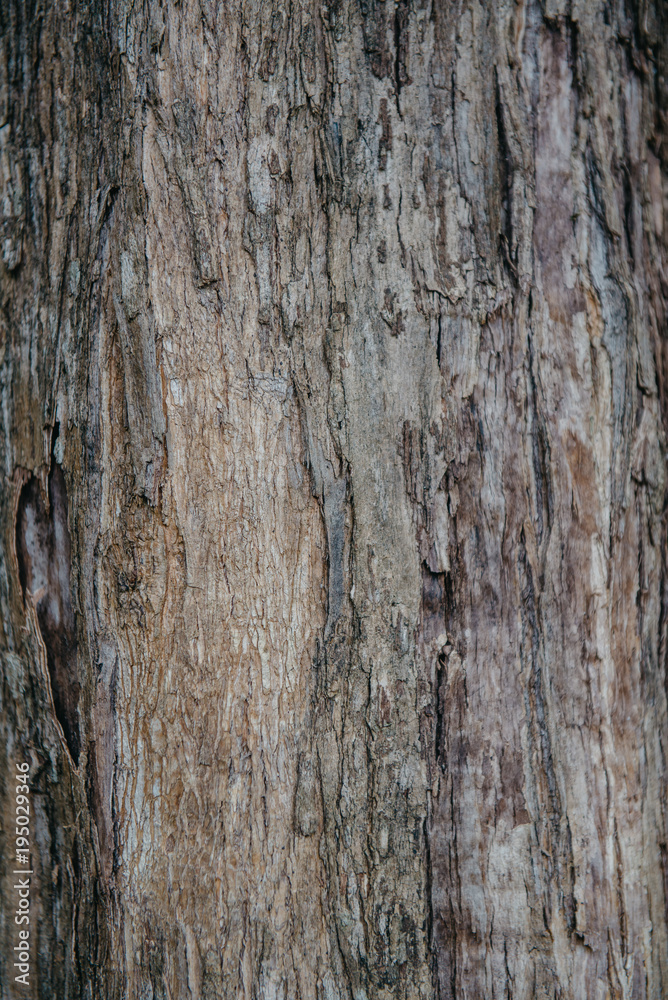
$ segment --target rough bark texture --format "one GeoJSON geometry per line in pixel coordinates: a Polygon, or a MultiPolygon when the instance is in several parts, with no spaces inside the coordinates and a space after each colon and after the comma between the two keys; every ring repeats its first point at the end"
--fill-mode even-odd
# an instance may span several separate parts
{"type": "Polygon", "coordinates": [[[12,998],[13,763],[32,762],[34,946],[31,997],[187,1000],[348,1000],[518,998],[657,1000],[668,995],[666,739],[668,302],[668,13],[662,3],[589,0],[332,0],[327,5],[263,0],[4,1],[0,4],[1,357],[0,380],[1,833],[0,998],[12,998]]]}

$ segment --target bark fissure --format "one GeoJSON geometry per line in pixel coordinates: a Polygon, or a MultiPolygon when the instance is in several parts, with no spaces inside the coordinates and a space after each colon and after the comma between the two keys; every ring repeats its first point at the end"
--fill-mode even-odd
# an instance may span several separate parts
{"type": "MultiPolygon", "coordinates": [[[[68,519],[67,491],[64,476],[52,453],[52,466],[47,478],[47,496],[40,478],[30,477],[23,486],[19,496],[16,520],[16,551],[20,581],[24,599],[34,606],[42,639],[44,643],[54,709],[74,764],[79,765],[80,741],[78,706],[80,689],[78,674],[76,629],[70,589],[71,547],[68,519]]],[[[53,436],[57,442],[58,430],[57,426],[53,436]]]]}

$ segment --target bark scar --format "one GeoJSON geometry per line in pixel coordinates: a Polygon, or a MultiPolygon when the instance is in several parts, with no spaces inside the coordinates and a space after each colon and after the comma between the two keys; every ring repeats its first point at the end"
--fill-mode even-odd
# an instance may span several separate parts
{"type": "MultiPolygon", "coordinates": [[[[48,480],[48,498],[38,478],[31,476],[23,486],[19,498],[16,522],[16,551],[20,581],[24,599],[33,603],[47,655],[47,662],[55,712],[73,761],[78,766],[80,747],[78,708],[80,686],[78,678],[76,626],[70,588],[71,546],[68,519],[67,489],[63,471],[53,457],[48,480]]],[[[58,432],[56,426],[54,442],[58,432]]]]}

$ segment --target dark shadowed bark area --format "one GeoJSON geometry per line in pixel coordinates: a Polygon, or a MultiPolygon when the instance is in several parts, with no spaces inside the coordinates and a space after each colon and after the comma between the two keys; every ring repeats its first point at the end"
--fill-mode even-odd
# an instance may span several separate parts
{"type": "Polygon", "coordinates": [[[662,0],[340,0],[273,4],[267,0],[0,0],[0,861],[0,996],[89,1000],[659,1000],[668,996],[667,634],[668,226],[668,9],[662,0]],[[31,763],[31,986],[14,983],[14,767],[31,763]]]}

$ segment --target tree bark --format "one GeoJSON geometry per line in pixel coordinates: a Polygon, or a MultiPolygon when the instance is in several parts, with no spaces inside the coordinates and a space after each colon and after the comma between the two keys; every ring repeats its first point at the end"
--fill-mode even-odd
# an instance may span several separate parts
{"type": "Polygon", "coordinates": [[[285,6],[265,0],[1,1],[0,87],[2,212],[0,509],[1,793],[0,997],[353,1000],[503,998],[655,1000],[668,996],[667,636],[668,222],[668,11],[662,0],[494,0],[336,0],[285,6]],[[31,976],[29,988],[14,983],[14,766],[30,762],[32,823],[31,976]]]}

